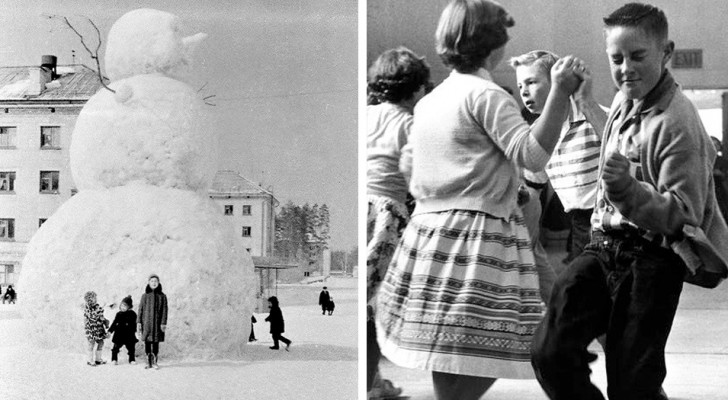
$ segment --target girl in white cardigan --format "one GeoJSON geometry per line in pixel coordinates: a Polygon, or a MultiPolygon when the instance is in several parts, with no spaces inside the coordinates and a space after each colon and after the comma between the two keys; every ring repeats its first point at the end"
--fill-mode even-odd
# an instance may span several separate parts
{"type": "Polygon", "coordinates": [[[409,189],[416,200],[416,207],[403,235],[378,295],[376,317],[378,340],[384,356],[401,366],[432,371],[435,394],[438,399],[478,399],[497,378],[533,378],[529,351],[532,336],[541,318],[542,308],[529,235],[517,203],[518,169],[541,170],[551,154],[568,111],[568,98],[578,87],[582,61],[570,56],[564,57],[555,65],[551,75],[553,84],[543,115],[531,127],[523,120],[514,98],[492,81],[490,73],[502,59],[508,36],[506,30],[515,22],[499,4],[486,0],[452,0],[442,13],[436,34],[437,52],[453,70],[449,77],[416,105],[413,124],[402,166],[410,176],[409,189]]]}

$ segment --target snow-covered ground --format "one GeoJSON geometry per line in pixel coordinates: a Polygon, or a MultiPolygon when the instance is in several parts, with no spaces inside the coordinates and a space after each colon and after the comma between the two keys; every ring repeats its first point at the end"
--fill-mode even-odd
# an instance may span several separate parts
{"type": "MultiPolygon", "coordinates": [[[[83,354],[39,349],[24,343],[23,332],[25,323],[16,305],[0,304],[0,399],[177,399],[357,399],[357,299],[356,278],[331,278],[325,284],[336,301],[336,310],[332,316],[323,316],[317,303],[322,284],[304,285],[279,285],[278,294],[286,325],[285,336],[293,341],[290,352],[270,350],[272,342],[265,313],[256,313],[255,333],[258,341],[245,347],[248,351],[243,360],[198,361],[165,359],[163,342],[160,347],[160,370],[145,370],[143,366],[143,354],[137,354],[138,365],[127,364],[127,355],[122,351],[119,365],[108,364],[97,367],[89,367],[83,354]]],[[[110,360],[110,343],[105,345],[104,359],[110,360]]],[[[230,318],[250,318],[231,314],[230,318]]],[[[83,327],[79,327],[79,335],[83,335],[83,327]]]]}

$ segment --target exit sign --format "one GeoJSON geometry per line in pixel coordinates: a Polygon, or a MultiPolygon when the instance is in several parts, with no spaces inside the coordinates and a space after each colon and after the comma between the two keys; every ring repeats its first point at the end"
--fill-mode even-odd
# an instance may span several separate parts
{"type": "Polygon", "coordinates": [[[702,49],[680,49],[674,51],[672,58],[672,67],[678,69],[678,68],[689,69],[697,69],[702,68],[703,60],[703,56],[702,49]]]}

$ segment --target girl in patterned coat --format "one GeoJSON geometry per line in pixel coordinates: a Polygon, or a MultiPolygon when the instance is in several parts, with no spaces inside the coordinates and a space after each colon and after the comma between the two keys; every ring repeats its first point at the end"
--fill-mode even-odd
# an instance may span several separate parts
{"type": "Polygon", "coordinates": [[[107,363],[101,357],[101,353],[106,335],[106,328],[109,322],[104,316],[103,309],[97,302],[96,292],[90,291],[84,295],[85,305],[84,309],[85,333],[88,343],[88,348],[89,358],[86,365],[93,366],[99,365],[107,363]]]}

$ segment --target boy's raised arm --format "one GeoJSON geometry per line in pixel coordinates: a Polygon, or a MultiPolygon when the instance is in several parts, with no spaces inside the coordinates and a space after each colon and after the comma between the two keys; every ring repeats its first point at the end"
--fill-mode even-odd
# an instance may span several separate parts
{"type": "Polygon", "coordinates": [[[594,128],[601,141],[602,138],[608,115],[604,109],[598,104],[593,95],[592,88],[592,77],[591,72],[587,66],[583,71],[576,70],[576,73],[583,79],[573,96],[578,107],[584,114],[587,120],[594,128]]]}

